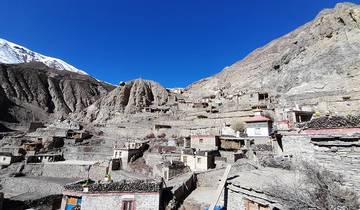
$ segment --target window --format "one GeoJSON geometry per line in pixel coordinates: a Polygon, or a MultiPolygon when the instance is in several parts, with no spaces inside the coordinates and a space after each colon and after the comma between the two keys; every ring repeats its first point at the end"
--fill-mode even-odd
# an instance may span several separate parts
{"type": "Polygon", "coordinates": [[[3,157],[3,161],[7,160],[6,159],[6,157],[3,157]]]}
{"type": "Polygon", "coordinates": [[[259,93],[258,98],[258,100],[262,101],[260,100],[264,100],[268,99],[269,95],[268,97],[268,93],[259,93]]]}
{"type": "Polygon", "coordinates": [[[199,139],[199,143],[203,143],[203,139],[199,139]]]}
{"type": "Polygon", "coordinates": [[[127,201],[123,201],[122,206],[122,210],[135,210],[135,201],[131,200],[125,200],[127,201]]]}
{"type": "Polygon", "coordinates": [[[197,163],[201,163],[201,158],[199,156],[197,159],[197,163]]]}
{"type": "Polygon", "coordinates": [[[261,128],[255,128],[255,135],[261,135],[261,128]]]}

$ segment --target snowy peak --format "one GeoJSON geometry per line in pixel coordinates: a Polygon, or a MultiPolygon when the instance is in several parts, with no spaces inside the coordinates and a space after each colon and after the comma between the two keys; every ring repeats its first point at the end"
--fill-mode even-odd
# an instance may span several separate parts
{"type": "Polygon", "coordinates": [[[21,63],[35,62],[39,62],[43,63],[51,68],[53,68],[59,70],[65,70],[78,73],[87,75],[87,73],[83,71],[78,69],[71,65],[59,59],[43,55],[39,53],[34,52],[24,47],[0,38],[0,63],[12,64],[21,63]]]}

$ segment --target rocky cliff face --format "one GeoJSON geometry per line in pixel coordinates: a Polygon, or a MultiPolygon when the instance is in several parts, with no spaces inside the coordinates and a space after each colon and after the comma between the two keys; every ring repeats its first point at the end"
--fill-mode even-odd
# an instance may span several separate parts
{"type": "Polygon", "coordinates": [[[105,96],[100,99],[90,106],[83,112],[78,115],[79,119],[84,119],[88,121],[100,120],[104,120],[109,119],[117,113],[135,113],[143,110],[143,108],[151,106],[151,105],[158,106],[164,105],[168,101],[169,95],[168,91],[163,87],[157,83],[153,81],[138,79],[140,80],[135,80],[122,84],[105,96]]]}
{"type": "Polygon", "coordinates": [[[297,99],[304,99],[309,96],[316,97],[325,95],[355,93],[360,91],[360,70],[360,6],[348,3],[336,5],[334,9],[323,10],[313,21],[278,39],[271,42],[265,46],[254,51],[242,60],[226,68],[218,74],[195,83],[188,87],[185,94],[191,97],[198,98],[205,95],[214,94],[220,90],[227,94],[235,94],[241,91],[245,91],[262,90],[286,99],[297,97],[297,99]]]}
{"type": "Polygon", "coordinates": [[[101,83],[89,76],[68,71],[59,71],[52,69],[41,63],[28,63],[24,64],[0,64],[0,105],[1,111],[0,120],[15,122],[27,122],[33,120],[37,120],[45,119],[51,115],[58,116],[64,116],[71,112],[76,112],[82,110],[113,89],[111,86],[101,83]]]}

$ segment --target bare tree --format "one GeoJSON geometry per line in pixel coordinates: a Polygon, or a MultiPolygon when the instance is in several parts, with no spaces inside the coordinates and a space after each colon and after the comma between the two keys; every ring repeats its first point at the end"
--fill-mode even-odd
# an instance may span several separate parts
{"type": "Polygon", "coordinates": [[[231,124],[231,128],[235,131],[240,131],[238,132],[243,133],[245,129],[245,123],[241,120],[240,119],[235,121],[231,124]]]}
{"type": "Polygon", "coordinates": [[[299,209],[324,210],[355,210],[360,208],[359,198],[355,192],[345,187],[341,176],[330,171],[322,167],[317,164],[305,161],[300,161],[297,167],[293,168],[298,176],[296,181],[293,181],[291,185],[278,181],[270,186],[266,186],[266,192],[272,197],[279,201],[282,205],[288,209],[298,210],[299,209]]]}

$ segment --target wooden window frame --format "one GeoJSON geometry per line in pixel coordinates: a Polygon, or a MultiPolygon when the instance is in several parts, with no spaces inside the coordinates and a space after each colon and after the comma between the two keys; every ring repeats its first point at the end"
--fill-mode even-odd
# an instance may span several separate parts
{"type": "Polygon", "coordinates": [[[135,204],[135,200],[131,200],[125,199],[127,200],[123,200],[122,203],[121,210],[132,210],[136,210],[135,204]],[[129,203],[131,204],[130,209],[128,209],[126,206],[125,208],[125,204],[126,204],[129,203]]]}

